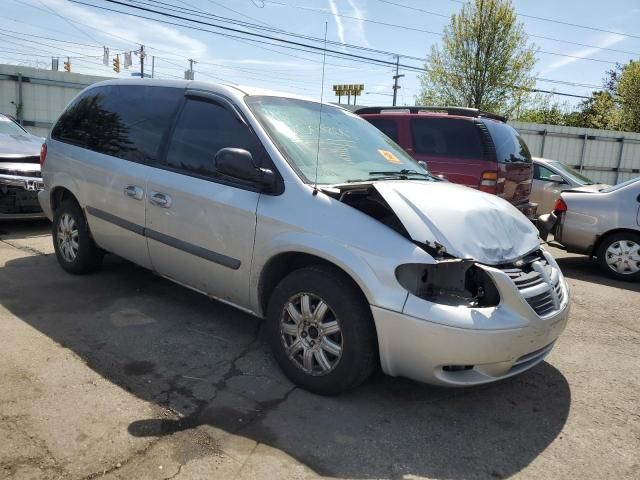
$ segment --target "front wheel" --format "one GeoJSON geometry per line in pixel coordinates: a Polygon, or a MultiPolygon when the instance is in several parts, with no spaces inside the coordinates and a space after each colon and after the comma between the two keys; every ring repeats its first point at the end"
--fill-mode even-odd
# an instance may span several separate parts
{"type": "Polygon", "coordinates": [[[622,232],[605,237],[600,244],[597,254],[598,263],[601,269],[608,275],[614,278],[630,281],[636,281],[640,280],[640,235],[632,232],[622,232]]]}
{"type": "Polygon", "coordinates": [[[359,290],[342,274],[331,268],[314,266],[294,271],[281,281],[275,289],[269,303],[267,319],[269,340],[275,358],[289,379],[306,390],[325,395],[335,394],[351,389],[365,380],[377,366],[377,343],[371,311],[359,290]]]}

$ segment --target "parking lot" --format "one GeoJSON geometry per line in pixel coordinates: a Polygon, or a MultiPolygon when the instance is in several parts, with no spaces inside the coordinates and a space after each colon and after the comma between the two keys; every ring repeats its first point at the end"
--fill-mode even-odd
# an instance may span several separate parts
{"type": "Polygon", "coordinates": [[[640,478],[640,286],[604,278],[590,260],[551,248],[572,287],[573,306],[569,326],[546,362],[513,379],[482,387],[452,391],[377,374],[354,392],[326,399],[293,387],[276,367],[264,342],[260,320],[171,283],[125,261],[108,255],[102,272],[77,278],[63,272],[54,258],[48,222],[0,224],[0,379],[0,478],[306,478],[318,475],[334,478],[640,478]]]}

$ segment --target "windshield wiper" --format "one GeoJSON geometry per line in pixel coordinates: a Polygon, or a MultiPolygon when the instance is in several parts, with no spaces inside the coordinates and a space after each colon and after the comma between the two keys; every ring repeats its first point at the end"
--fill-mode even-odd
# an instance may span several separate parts
{"type": "Polygon", "coordinates": [[[392,176],[405,177],[409,175],[416,175],[426,177],[432,177],[432,175],[428,173],[424,173],[414,170],[406,169],[396,171],[375,171],[367,172],[371,175],[379,175],[392,176]]]}

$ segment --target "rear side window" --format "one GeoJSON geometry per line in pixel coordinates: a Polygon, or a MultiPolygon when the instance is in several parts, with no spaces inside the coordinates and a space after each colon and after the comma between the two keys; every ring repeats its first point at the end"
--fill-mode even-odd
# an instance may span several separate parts
{"type": "Polygon", "coordinates": [[[481,133],[478,127],[471,121],[460,119],[438,118],[412,118],[411,123],[411,131],[415,153],[435,157],[444,157],[454,159],[485,159],[481,133]]]}
{"type": "Polygon", "coordinates": [[[72,103],[65,111],[52,131],[52,138],[101,153],[140,163],[156,163],[158,159],[160,145],[180,101],[183,97],[183,91],[177,88],[145,86],[106,85],[90,89],[72,103]]]}
{"type": "Polygon", "coordinates": [[[217,176],[214,164],[214,155],[221,149],[227,147],[240,148],[250,151],[257,165],[261,165],[264,156],[262,147],[255,135],[233,114],[222,106],[207,101],[188,99],[185,104],[177,123],[167,152],[166,161],[169,167],[191,173],[213,177],[217,176]]]}
{"type": "Polygon", "coordinates": [[[381,118],[366,118],[366,120],[377,128],[390,138],[395,142],[398,143],[398,128],[396,123],[394,120],[381,118]]]}
{"type": "Polygon", "coordinates": [[[498,162],[503,163],[513,163],[517,162],[528,163],[532,162],[530,153],[527,144],[513,127],[502,122],[488,119],[482,121],[487,128],[492,138],[495,147],[498,162]]]}

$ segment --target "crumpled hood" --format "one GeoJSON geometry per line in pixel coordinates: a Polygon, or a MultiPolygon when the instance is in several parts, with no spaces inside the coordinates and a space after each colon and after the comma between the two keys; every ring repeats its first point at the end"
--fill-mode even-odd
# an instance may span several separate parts
{"type": "Polygon", "coordinates": [[[16,157],[39,156],[41,147],[44,140],[41,138],[34,135],[22,134],[24,135],[10,134],[0,134],[0,157],[16,157]]]}
{"type": "Polygon", "coordinates": [[[538,231],[532,223],[510,203],[498,197],[466,187],[449,183],[401,180],[375,182],[373,186],[391,207],[414,241],[432,244],[436,241],[443,246],[449,254],[459,258],[473,259],[481,263],[493,265],[512,261],[530,252],[539,247],[538,231]]]}

